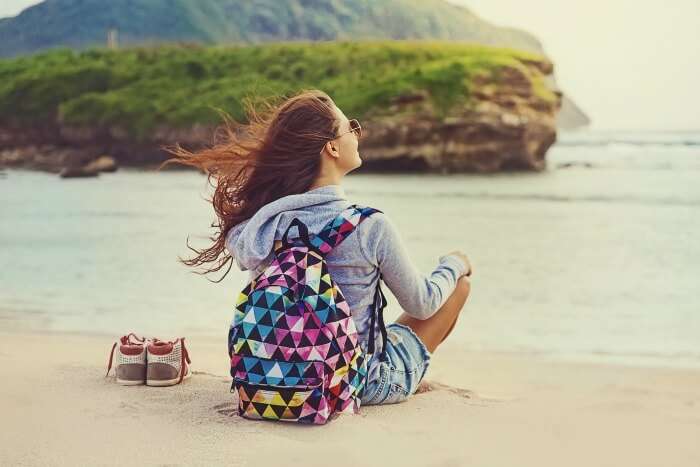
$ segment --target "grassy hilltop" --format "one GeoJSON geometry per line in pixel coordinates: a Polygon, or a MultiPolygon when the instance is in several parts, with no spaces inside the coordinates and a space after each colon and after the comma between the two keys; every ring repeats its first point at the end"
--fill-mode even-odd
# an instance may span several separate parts
{"type": "Polygon", "coordinates": [[[143,139],[157,127],[187,128],[197,123],[214,124],[221,120],[214,108],[222,109],[238,119],[244,119],[242,101],[245,97],[282,95],[311,87],[322,89],[330,94],[347,115],[357,117],[380,115],[388,103],[398,96],[420,90],[427,91],[438,114],[446,115],[454,105],[468,105],[476,77],[485,77],[498,84],[499,74],[505,68],[515,68],[531,80],[533,93],[545,101],[553,101],[555,97],[544,84],[544,74],[525,64],[541,64],[540,68],[547,69],[547,60],[535,54],[503,48],[442,42],[391,42],[288,43],[251,46],[183,46],[137,47],[120,50],[90,49],[82,52],[60,49],[20,58],[0,60],[0,124],[13,126],[54,125],[117,127],[127,131],[136,139],[143,139]]]}
{"type": "Polygon", "coordinates": [[[105,45],[108,29],[118,30],[120,44],[131,45],[184,41],[210,44],[251,43],[293,41],[411,39],[456,40],[511,47],[538,52],[542,50],[538,40],[526,31],[496,26],[485,21],[466,8],[453,5],[443,0],[143,0],[49,0],[27,8],[15,17],[0,20],[0,57],[23,55],[61,46],[77,49],[105,45]]]}

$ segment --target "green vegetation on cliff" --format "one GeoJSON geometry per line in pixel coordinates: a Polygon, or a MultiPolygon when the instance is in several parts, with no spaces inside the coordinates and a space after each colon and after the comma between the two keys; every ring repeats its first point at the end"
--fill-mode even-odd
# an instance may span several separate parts
{"type": "Polygon", "coordinates": [[[555,96],[543,84],[543,75],[524,63],[540,61],[544,58],[527,52],[476,45],[438,42],[329,42],[316,44],[294,43],[238,47],[204,46],[137,48],[118,50],[92,49],[81,52],[61,49],[30,56],[0,61],[0,124],[33,125],[56,125],[116,127],[124,129],[137,138],[145,138],[156,127],[189,127],[195,123],[212,124],[220,122],[220,117],[214,109],[221,109],[237,119],[244,119],[242,100],[246,97],[284,95],[306,88],[319,88],[329,93],[349,117],[359,117],[380,113],[395,97],[426,90],[437,112],[444,115],[455,105],[468,105],[475,78],[480,76],[497,81],[502,68],[515,68],[529,78],[535,95],[548,102],[555,96]]]}

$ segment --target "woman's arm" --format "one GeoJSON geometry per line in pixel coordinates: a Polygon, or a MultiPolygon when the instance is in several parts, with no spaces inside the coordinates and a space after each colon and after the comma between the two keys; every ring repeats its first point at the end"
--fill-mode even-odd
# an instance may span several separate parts
{"type": "Polygon", "coordinates": [[[421,273],[412,261],[398,230],[392,221],[383,213],[375,213],[361,223],[359,228],[362,233],[359,237],[363,253],[368,261],[378,267],[385,282],[405,312],[416,319],[426,319],[432,316],[445,302],[455,289],[458,279],[467,273],[467,265],[457,255],[451,254],[441,256],[435,269],[428,275],[421,273]]]}

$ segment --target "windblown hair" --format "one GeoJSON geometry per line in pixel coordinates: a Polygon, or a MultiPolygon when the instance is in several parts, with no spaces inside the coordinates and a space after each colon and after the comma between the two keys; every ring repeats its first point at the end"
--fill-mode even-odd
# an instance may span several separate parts
{"type": "Polygon", "coordinates": [[[236,225],[252,217],[262,206],[284,196],[306,192],[319,175],[321,166],[321,152],[325,143],[336,136],[340,125],[334,111],[335,104],[327,94],[318,90],[305,90],[277,104],[270,100],[263,102],[264,111],[259,112],[251,102],[246,103],[247,125],[227,117],[217,133],[223,130],[223,138],[215,138],[213,146],[192,152],[181,148],[179,144],[165,150],[175,156],[162,163],[159,169],[172,163],[194,167],[207,174],[207,181],[215,190],[210,200],[218,219],[210,225],[217,230],[210,238],[212,245],[200,250],[190,246],[188,237],[187,246],[197,255],[190,259],[178,259],[186,265],[194,268],[213,262],[211,267],[197,274],[205,274],[218,271],[229,262],[227,272],[216,282],[220,282],[229,273],[234,258],[226,251],[225,242],[227,233],[236,225]]]}

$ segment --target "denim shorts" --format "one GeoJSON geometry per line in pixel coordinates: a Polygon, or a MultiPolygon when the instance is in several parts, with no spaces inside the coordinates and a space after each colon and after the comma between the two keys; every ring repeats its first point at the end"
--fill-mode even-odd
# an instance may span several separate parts
{"type": "Polygon", "coordinates": [[[414,393],[428,368],[431,356],[424,344],[411,328],[401,324],[393,323],[386,326],[387,334],[387,342],[384,354],[377,354],[374,358],[379,358],[379,377],[367,382],[361,400],[361,405],[372,405],[397,403],[405,401],[410,395],[414,393]]]}

